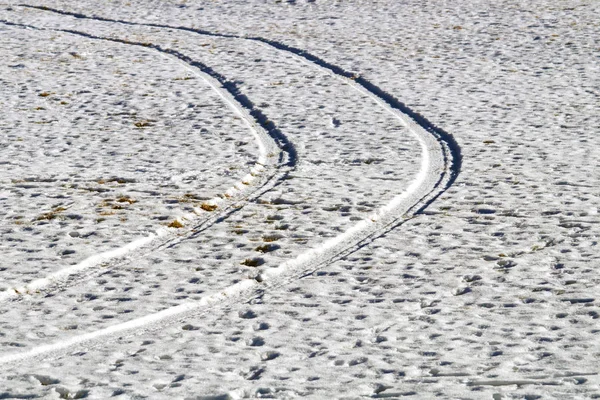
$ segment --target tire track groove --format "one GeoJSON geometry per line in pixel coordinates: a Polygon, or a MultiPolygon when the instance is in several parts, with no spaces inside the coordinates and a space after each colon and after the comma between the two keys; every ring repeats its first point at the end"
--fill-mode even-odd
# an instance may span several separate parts
{"type": "MultiPolygon", "coordinates": [[[[290,172],[294,170],[297,163],[297,154],[294,146],[266,115],[253,104],[239,89],[236,84],[208,66],[172,49],[166,49],[154,44],[128,41],[116,38],[106,38],[73,30],[61,29],[48,29],[4,20],[0,20],[2,24],[26,29],[58,31],[87,38],[93,40],[101,40],[147,48],[162,55],[175,58],[194,73],[200,72],[216,81],[205,80],[234,110],[238,111],[254,132],[259,143],[260,155],[259,159],[249,174],[242,178],[240,182],[255,180],[255,176],[269,166],[269,153],[279,148],[279,157],[274,171],[259,183],[252,192],[231,202],[215,215],[204,213],[200,214],[209,216],[184,230],[178,229],[176,238],[171,236],[173,229],[163,228],[146,237],[138,239],[121,247],[91,256],[75,265],[61,269],[50,275],[0,294],[0,301],[21,299],[24,294],[48,293],[110,271],[105,263],[114,269],[129,264],[135,251],[135,255],[144,257],[159,249],[173,247],[182,242],[187,237],[192,238],[214,225],[222,222],[241,209],[246,202],[254,201],[284,181],[290,172]],[[242,112],[224,96],[217,84],[226,90],[235,102],[242,106],[248,115],[242,112]],[[99,271],[86,272],[100,265],[104,268],[99,271]],[[267,138],[273,142],[275,146],[263,143],[267,138]],[[266,130],[266,135],[259,133],[266,130]]],[[[238,184],[228,190],[228,194],[244,189],[244,185],[238,184]]],[[[194,222],[196,215],[190,214],[181,218],[194,222]]]]}
{"type": "MultiPolygon", "coordinates": [[[[298,57],[341,78],[358,90],[374,99],[385,109],[402,122],[417,139],[421,146],[421,166],[420,171],[405,191],[395,197],[387,204],[370,216],[338,235],[286,262],[264,271],[254,279],[243,280],[219,292],[207,295],[196,301],[185,303],[139,318],[96,331],[70,338],[61,342],[37,347],[23,352],[0,357],[0,364],[13,363],[24,359],[53,356],[58,358],[69,349],[76,346],[97,347],[111,339],[116,340],[157,330],[176,321],[180,321],[209,311],[214,307],[249,301],[270,289],[280,287],[294,280],[310,274],[336,260],[347,256],[422,212],[454,183],[460,171],[462,158],[459,145],[451,134],[445,132],[389,94],[366,79],[327,62],[305,51],[263,38],[219,34],[183,27],[176,27],[158,24],[142,24],[72,13],[42,7],[23,5],[29,7],[78,18],[131,25],[138,25],[187,31],[199,34],[241,40],[252,40],[298,57]]],[[[91,38],[149,47],[181,60],[218,80],[251,114],[260,123],[269,126],[268,120],[233,83],[209,67],[177,51],[150,44],[110,38],[104,38],[77,31],[57,29],[56,30],[91,38]]],[[[293,168],[297,159],[295,150],[282,133],[270,130],[281,147],[288,154],[287,166],[293,168]]]]}
{"type": "MultiPolygon", "coordinates": [[[[418,112],[414,110],[391,94],[373,83],[359,74],[349,71],[305,50],[274,40],[257,36],[245,36],[230,34],[217,33],[206,30],[182,26],[152,23],[142,23],[96,16],[90,16],[80,13],[75,13],[44,6],[36,6],[28,4],[20,4],[18,6],[41,10],[82,19],[88,19],[134,26],[144,26],[185,31],[211,37],[256,41],[285,52],[293,54],[330,71],[335,74],[352,80],[369,92],[387,103],[391,107],[408,116],[424,129],[431,134],[446,147],[449,153],[445,157],[450,176],[445,185],[445,189],[449,188],[455,181],[460,173],[462,165],[462,156],[461,147],[452,134],[442,129],[418,112]]],[[[421,214],[441,193],[427,203],[423,205],[416,213],[421,214]]]]}

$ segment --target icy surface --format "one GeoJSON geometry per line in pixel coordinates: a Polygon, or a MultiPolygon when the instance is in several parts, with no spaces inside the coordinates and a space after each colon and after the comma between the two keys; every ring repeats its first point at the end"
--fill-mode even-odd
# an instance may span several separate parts
{"type": "Polygon", "coordinates": [[[1,298],[0,330],[3,396],[119,398],[433,398],[598,398],[600,346],[597,299],[600,94],[600,10],[596,2],[520,2],[318,1],[142,2],[115,3],[38,1],[55,11],[4,4],[0,10],[2,138],[0,184],[1,241],[0,288],[11,297],[1,298]],[[235,292],[230,300],[209,301],[246,281],[255,284],[278,268],[352,229],[412,185],[423,158],[418,140],[388,109],[351,82],[291,51],[244,37],[265,39],[307,52],[368,80],[455,137],[462,151],[461,175],[424,212],[379,233],[339,259],[321,259],[311,274],[281,281],[258,292],[235,292]],[[15,293],[15,289],[163,229],[178,218],[187,226],[169,229],[170,242],[131,251],[121,259],[89,267],[85,273],[29,293],[15,293]],[[279,146],[281,161],[273,153],[264,179],[241,183],[262,155],[246,120],[225,101],[236,93],[264,116],[263,127],[279,146]],[[249,198],[233,198],[230,210],[209,207],[235,184],[256,194],[249,198]],[[198,302],[209,306],[168,319],[143,319],[198,302]],[[225,79],[216,90],[205,80],[201,65],[225,79]],[[181,216],[194,213],[198,226],[192,230],[181,216]]]}

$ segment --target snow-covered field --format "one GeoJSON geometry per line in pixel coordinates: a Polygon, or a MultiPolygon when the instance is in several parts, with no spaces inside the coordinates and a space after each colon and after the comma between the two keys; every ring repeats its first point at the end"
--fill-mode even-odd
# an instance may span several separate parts
{"type": "Polygon", "coordinates": [[[40,0],[0,3],[0,371],[0,398],[122,398],[137,399],[340,398],[575,399],[600,398],[599,218],[600,194],[600,3],[594,0],[471,1],[367,0],[92,1],[40,0]]]}

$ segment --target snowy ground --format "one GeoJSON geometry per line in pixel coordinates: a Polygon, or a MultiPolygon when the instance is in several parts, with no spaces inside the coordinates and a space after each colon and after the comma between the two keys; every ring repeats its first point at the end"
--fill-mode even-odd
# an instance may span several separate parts
{"type": "Polygon", "coordinates": [[[82,2],[44,1],[0,4],[1,91],[0,252],[0,398],[175,398],[198,399],[257,398],[449,398],[472,399],[600,398],[600,315],[596,267],[599,261],[600,57],[600,3],[593,1],[391,1],[240,1],[82,2]]]}

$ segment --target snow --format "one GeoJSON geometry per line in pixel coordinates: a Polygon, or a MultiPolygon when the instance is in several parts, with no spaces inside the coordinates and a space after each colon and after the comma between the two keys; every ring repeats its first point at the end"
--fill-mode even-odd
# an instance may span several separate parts
{"type": "Polygon", "coordinates": [[[2,136],[0,181],[1,239],[0,290],[1,396],[64,398],[433,398],[594,398],[600,395],[597,289],[598,193],[599,63],[597,3],[577,1],[490,2],[348,1],[113,2],[104,4],[43,0],[30,5],[5,4],[0,7],[2,136]]]}

